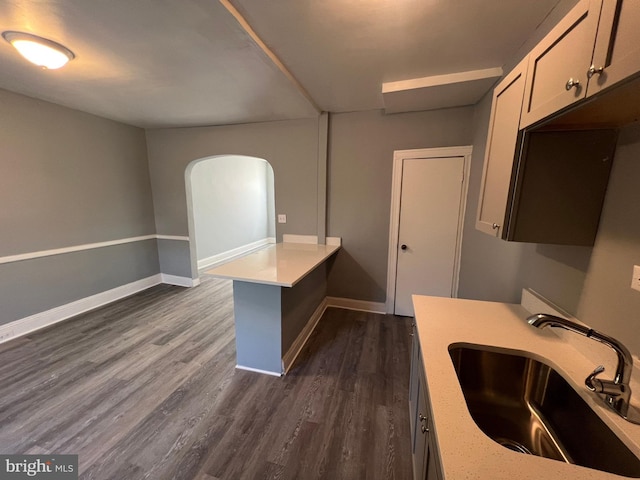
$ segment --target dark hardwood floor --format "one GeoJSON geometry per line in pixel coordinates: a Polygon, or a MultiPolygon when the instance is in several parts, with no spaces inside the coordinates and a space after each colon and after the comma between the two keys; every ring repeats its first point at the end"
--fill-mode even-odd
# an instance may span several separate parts
{"type": "Polygon", "coordinates": [[[328,308],[288,376],[279,378],[235,369],[235,347],[231,282],[205,277],[200,287],[191,289],[162,285],[36,333],[0,345],[0,453],[30,453],[79,454],[80,478],[91,479],[349,479],[408,479],[412,478],[408,410],[410,326],[405,318],[328,308]]]}

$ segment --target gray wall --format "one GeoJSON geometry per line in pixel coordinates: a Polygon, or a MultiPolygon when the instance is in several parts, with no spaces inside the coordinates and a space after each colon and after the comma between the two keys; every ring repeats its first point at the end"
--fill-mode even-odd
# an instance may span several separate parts
{"type": "MultiPolygon", "coordinates": [[[[302,234],[315,234],[317,227],[317,139],[318,119],[311,119],[214,127],[146,130],[155,214],[156,227],[159,234],[185,236],[189,234],[185,180],[185,171],[190,162],[210,156],[231,154],[252,156],[265,159],[270,163],[274,171],[276,213],[287,214],[287,224],[278,224],[276,238],[281,242],[283,233],[302,234]]],[[[160,255],[164,274],[185,275],[184,265],[191,269],[191,276],[195,278],[198,272],[194,268],[195,255],[189,260],[188,245],[178,245],[185,242],[168,242],[162,242],[160,255]],[[179,265],[180,269],[165,270],[164,265],[179,265]]]]}
{"type": "Polygon", "coordinates": [[[640,293],[630,289],[633,264],[640,264],[640,190],[637,186],[640,182],[640,125],[636,124],[624,128],[618,143],[596,242],[594,247],[554,246],[506,242],[475,230],[475,222],[490,109],[490,98],[486,97],[476,110],[473,159],[463,241],[459,296],[465,298],[519,303],[522,288],[532,288],[589,325],[624,341],[633,353],[640,354],[640,333],[634,324],[640,310],[640,293]]]}
{"type": "MultiPolygon", "coordinates": [[[[475,230],[475,225],[491,106],[492,96],[492,90],[475,107],[472,162],[463,237],[459,293],[459,297],[519,303],[523,286],[533,287],[574,314],[577,308],[591,252],[591,248],[541,245],[507,242],[494,238],[475,230]]],[[[536,31],[534,35],[518,48],[513,57],[503,68],[506,75],[575,5],[578,0],[560,0],[558,4],[536,31]]]]}
{"type": "Polygon", "coordinates": [[[471,171],[463,238],[459,290],[458,295],[463,298],[519,303],[522,287],[532,287],[543,295],[572,313],[576,313],[590,257],[591,248],[585,247],[542,245],[508,242],[477,231],[475,225],[491,104],[491,98],[487,95],[476,109],[471,171]]]}
{"type": "Polygon", "coordinates": [[[375,302],[385,302],[393,158],[393,150],[470,145],[473,138],[473,106],[435,111],[385,115],[381,111],[335,114],[330,117],[330,131],[328,177],[328,236],[342,236],[344,246],[339,252],[329,276],[328,295],[375,302]]]}
{"type": "Polygon", "coordinates": [[[0,265],[0,324],[4,324],[100,293],[159,273],[158,257],[155,239],[128,243],[105,248],[100,248],[5,264],[0,265]]]}
{"type": "MultiPolygon", "coordinates": [[[[473,106],[439,111],[386,115],[379,111],[331,115],[328,176],[327,211],[328,234],[343,237],[343,245],[329,279],[329,295],[378,302],[385,302],[393,150],[472,144],[473,106]]],[[[318,120],[293,121],[218,127],[148,130],[147,135],[150,168],[158,233],[168,235],[188,235],[187,203],[185,199],[184,171],[191,161],[214,155],[235,154],[253,156],[266,159],[274,169],[276,213],[287,213],[288,224],[277,224],[277,240],[281,241],[283,233],[317,234],[317,169],[318,120]]],[[[163,273],[185,275],[184,265],[188,262],[188,246],[180,241],[160,241],[160,259],[163,273]]],[[[192,267],[192,277],[198,275],[192,267]]]]}
{"type": "Polygon", "coordinates": [[[522,288],[532,288],[594,328],[599,329],[623,341],[634,354],[640,354],[640,334],[635,323],[640,311],[640,293],[630,289],[633,264],[640,264],[640,190],[637,186],[640,182],[640,123],[624,128],[619,140],[598,233],[594,247],[554,246],[506,242],[475,230],[475,221],[490,107],[490,100],[485,99],[477,109],[473,160],[463,241],[459,294],[463,298],[519,303],[522,288]]]}
{"type": "MultiPolygon", "coordinates": [[[[6,91],[0,89],[0,228],[0,257],[153,234],[155,227],[144,132],[140,129],[6,91]]],[[[137,280],[159,272],[156,242],[152,240],[0,265],[0,324],[5,323],[137,280]]]]}
{"type": "Polygon", "coordinates": [[[268,238],[275,228],[273,176],[271,166],[264,160],[252,157],[234,156],[224,156],[200,161],[192,168],[190,178],[196,247],[198,261],[227,251],[268,238]]]}
{"type": "Polygon", "coordinates": [[[640,265],[640,122],[623,129],[618,144],[598,234],[578,308],[578,317],[586,323],[623,341],[632,352],[640,355],[640,330],[636,322],[640,319],[640,292],[630,289],[633,265],[640,265]]]}
{"type": "MultiPolygon", "coordinates": [[[[496,245],[472,232],[478,193],[491,99],[477,107],[467,107],[426,112],[385,115],[379,111],[334,114],[330,116],[328,194],[328,235],[343,237],[343,245],[329,277],[328,295],[333,296],[380,302],[386,301],[386,282],[393,150],[468,145],[474,145],[472,172],[466,218],[463,245],[466,249],[467,269],[462,274],[461,287],[469,296],[514,299],[517,288],[514,279],[531,274],[526,263],[530,260],[547,265],[552,272],[558,271],[558,277],[550,279],[543,275],[538,283],[543,291],[550,291],[547,285],[564,285],[567,278],[579,281],[584,278],[585,254],[588,262],[588,253],[542,248],[539,254],[535,245],[527,248],[535,255],[529,256],[521,246],[496,245]],[[492,262],[485,262],[481,258],[485,247],[492,262]],[[569,269],[564,268],[565,255],[574,266],[569,269]],[[492,277],[487,281],[482,280],[487,276],[492,277]]],[[[514,47],[514,65],[576,4],[578,0],[561,0],[540,27],[536,34],[523,45],[514,47]]],[[[577,308],[576,294],[581,290],[572,283],[570,287],[564,287],[558,296],[561,300],[568,296],[577,308]]]]}

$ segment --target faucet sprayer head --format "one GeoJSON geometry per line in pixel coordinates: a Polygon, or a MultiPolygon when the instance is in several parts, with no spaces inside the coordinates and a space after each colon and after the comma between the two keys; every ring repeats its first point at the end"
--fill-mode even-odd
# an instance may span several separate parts
{"type": "Polygon", "coordinates": [[[593,330],[585,326],[555,315],[540,313],[527,317],[527,322],[532,326],[538,328],[544,328],[548,326],[562,328],[588,337],[592,335],[593,330]]]}

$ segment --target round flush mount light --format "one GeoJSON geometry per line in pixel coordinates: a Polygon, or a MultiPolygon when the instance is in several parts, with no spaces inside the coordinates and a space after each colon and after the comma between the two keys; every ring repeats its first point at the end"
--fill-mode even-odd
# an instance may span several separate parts
{"type": "Polygon", "coordinates": [[[32,34],[14,31],[6,31],[2,33],[2,37],[8,42],[26,59],[32,63],[46,69],[58,69],[65,65],[68,61],[73,59],[75,56],[69,49],[58,43],[32,34]]]}

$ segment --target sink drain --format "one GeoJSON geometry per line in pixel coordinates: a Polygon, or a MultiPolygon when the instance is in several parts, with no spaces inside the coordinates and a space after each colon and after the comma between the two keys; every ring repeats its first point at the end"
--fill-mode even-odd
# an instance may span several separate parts
{"type": "Polygon", "coordinates": [[[510,450],[530,455],[532,454],[525,446],[520,443],[510,439],[500,438],[496,438],[495,441],[506,448],[510,449],[510,450]]]}

